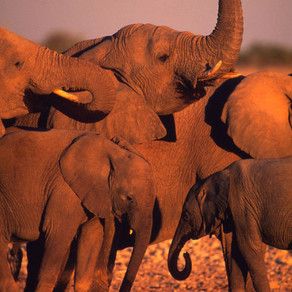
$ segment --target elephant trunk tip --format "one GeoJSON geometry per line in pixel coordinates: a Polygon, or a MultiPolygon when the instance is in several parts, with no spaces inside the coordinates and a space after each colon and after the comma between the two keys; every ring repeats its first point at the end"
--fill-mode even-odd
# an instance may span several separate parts
{"type": "Polygon", "coordinates": [[[185,252],[183,255],[185,263],[184,268],[181,270],[178,269],[177,264],[177,257],[171,258],[169,259],[168,263],[168,267],[171,274],[174,279],[181,281],[186,279],[189,277],[192,270],[192,264],[190,256],[188,252],[185,252]]]}

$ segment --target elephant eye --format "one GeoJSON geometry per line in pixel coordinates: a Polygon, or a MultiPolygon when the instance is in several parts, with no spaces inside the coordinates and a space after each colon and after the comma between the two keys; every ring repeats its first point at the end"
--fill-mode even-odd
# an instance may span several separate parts
{"type": "Polygon", "coordinates": [[[18,61],[14,63],[14,64],[17,69],[21,69],[24,63],[23,61],[18,61]]]}
{"type": "Polygon", "coordinates": [[[169,55],[165,54],[161,55],[157,58],[163,63],[164,63],[169,59],[169,55]]]}

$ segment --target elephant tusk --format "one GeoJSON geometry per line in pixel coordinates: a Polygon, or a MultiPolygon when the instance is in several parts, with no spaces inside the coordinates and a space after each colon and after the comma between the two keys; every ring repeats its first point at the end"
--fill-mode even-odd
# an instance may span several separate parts
{"type": "Polygon", "coordinates": [[[212,69],[211,68],[207,74],[207,78],[210,78],[214,76],[221,67],[223,62],[222,61],[221,59],[212,69]]]}
{"type": "Polygon", "coordinates": [[[61,89],[56,89],[51,92],[56,93],[54,94],[58,95],[64,98],[74,102],[79,102],[79,99],[76,95],[72,94],[71,94],[61,89]]]}
{"type": "Polygon", "coordinates": [[[238,72],[229,72],[225,74],[222,76],[222,78],[227,79],[235,78],[237,77],[244,76],[244,75],[238,72]]]}

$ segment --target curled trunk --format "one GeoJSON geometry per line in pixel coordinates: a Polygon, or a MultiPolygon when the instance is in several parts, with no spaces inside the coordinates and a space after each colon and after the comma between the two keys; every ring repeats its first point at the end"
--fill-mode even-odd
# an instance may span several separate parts
{"type": "Polygon", "coordinates": [[[168,268],[172,276],[177,280],[184,280],[188,278],[190,274],[192,269],[192,265],[190,257],[188,253],[184,253],[183,256],[184,256],[185,264],[184,268],[180,271],[178,268],[178,259],[181,251],[184,245],[190,238],[189,234],[184,232],[184,228],[180,225],[179,224],[179,228],[177,228],[175,235],[173,239],[169,250],[168,259],[168,268]]]}
{"type": "Polygon", "coordinates": [[[115,94],[117,90],[118,83],[113,73],[85,60],[61,55],[55,52],[45,48],[39,48],[34,60],[35,68],[32,74],[33,85],[35,84],[39,91],[39,93],[43,92],[48,93],[52,92],[56,88],[63,88],[66,90],[86,90],[90,92],[92,96],[92,101],[84,106],[85,108],[92,111],[101,111],[106,113],[110,112],[113,107],[115,100],[115,94]]]}
{"type": "MultiPolygon", "coordinates": [[[[92,95],[92,101],[85,106],[88,110],[95,111],[110,112],[114,105],[117,88],[119,83],[111,71],[103,69],[99,66],[83,59],[79,59],[62,55],[49,49],[38,45],[20,36],[5,29],[0,28],[1,39],[3,39],[3,47],[7,46],[10,50],[15,51],[15,61],[18,66],[19,71],[22,78],[24,89],[31,89],[34,93],[45,94],[49,94],[60,88],[78,90],[88,90],[92,95]]],[[[67,98],[73,100],[73,97],[68,95],[67,98]]]]}

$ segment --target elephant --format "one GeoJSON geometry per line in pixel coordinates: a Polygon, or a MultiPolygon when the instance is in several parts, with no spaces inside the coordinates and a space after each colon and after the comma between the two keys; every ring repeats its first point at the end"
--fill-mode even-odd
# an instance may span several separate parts
{"type": "Polygon", "coordinates": [[[181,217],[169,250],[168,261],[168,267],[173,277],[179,280],[187,279],[191,271],[191,261],[188,253],[184,254],[186,264],[184,270],[178,270],[177,261],[181,250],[186,242],[190,239],[198,239],[209,234],[216,234],[219,238],[221,233],[231,233],[232,241],[232,252],[228,259],[232,264],[232,272],[228,274],[231,291],[244,291],[246,286],[246,275],[249,270],[256,291],[270,291],[264,260],[265,246],[267,244],[280,249],[292,250],[292,155],[278,159],[247,159],[236,161],[222,171],[213,174],[203,181],[196,184],[189,191],[183,207],[181,217]]]}
{"type": "Polygon", "coordinates": [[[227,133],[232,139],[236,145],[240,145],[240,147],[252,157],[263,158],[275,158],[285,156],[292,155],[292,93],[292,76],[268,70],[264,70],[249,75],[240,83],[229,97],[224,106],[221,117],[222,122],[228,125],[227,129],[227,133]],[[253,141],[253,145],[247,137],[253,141]],[[246,110],[241,109],[246,106],[246,110]]]}
{"type": "MultiPolygon", "coordinates": [[[[172,238],[181,214],[181,209],[186,195],[189,189],[195,182],[223,169],[231,163],[242,158],[260,158],[279,157],[291,155],[291,126],[289,132],[282,129],[289,129],[289,100],[291,96],[284,88],[279,86],[277,90],[270,90],[270,86],[275,87],[271,77],[267,79],[262,72],[256,73],[253,78],[242,76],[232,77],[220,74],[215,70],[219,75],[209,80],[201,93],[201,97],[181,110],[170,115],[168,106],[160,111],[160,119],[167,131],[167,135],[159,140],[148,141],[134,146],[141,153],[152,166],[155,184],[157,191],[157,205],[154,209],[154,220],[152,232],[151,243],[157,243],[172,238]],[[266,106],[264,99],[280,103],[281,111],[281,119],[275,113],[275,108],[266,106]],[[281,139],[281,143],[277,143],[273,138],[280,130],[287,139],[281,139]],[[245,94],[237,94],[237,88],[244,82],[245,94]],[[236,104],[239,116],[233,114],[233,104],[236,104]],[[249,96],[254,87],[258,91],[249,96]],[[249,106],[254,100],[258,100],[254,106],[249,106]],[[235,102],[230,104],[231,94],[235,102]],[[255,86],[265,82],[265,86],[255,86]],[[240,103],[246,103],[244,107],[240,107],[240,103]],[[241,139],[233,138],[242,135],[241,139]],[[252,118],[257,115],[257,120],[252,118]],[[244,131],[248,127],[250,131],[244,131]]],[[[79,117],[72,105],[67,105],[61,102],[55,102],[49,114],[45,112],[42,127],[69,128],[104,132],[102,121],[95,123],[90,115],[79,117]],[[87,124],[80,121],[86,120],[87,124]]],[[[226,27],[231,28],[236,27],[234,33],[221,33],[229,38],[229,45],[242,39],[242,13],[240,1],[220,1],[220,11],[216,28],[216,35],[221,34],[219,28],[226,27]]],[[[84,59],[101,64],[107,44],[119,36],[110,37],[81,42],[64,54],[84,59]]],[[[17,121],[16,126],[38,126],[39,115],[28,115],[23,119],[17,121]]],[[[123,233],[119,239],[118,248],[123,248],[132,245],[131,237],[123,233]]],[[[155,30],[163,37],[154,39],[159,48],[159,40],[167,39],[167,34],[163,35],[163,31],[169,29],[160,27],[155,30]]],[[[135,55],[142,51],[143,46],[133,45],[129,54],[135,55]]],[[[121,59],[126,66],[136,68],[141,63],[133,62],[128,65],[127,60],[120,54],[121,59]]],[[[230,251],[230,238],[226,237],[224,250],[227,255],[230,251]]],[[[127,114],[121,113],[120,125],[124,125],[127,114]]],[[[287,78],[282,73],[283,78],[287,84],[291,84],[291,77],[287,78]]],[[[188,56],[181,64],[188,64],[192,58],[188,56]]],[[[143,29],[150,26],[137,26],[136,33],[143,29]]],[[[118,55],[119,50],[112,47],[112,54],[118,55]]],[[[221,56],[213,62],[211,67],[219,60],[226,59],[221,56]]],[[[142,43],[142,38],[137,35],[136,40],[142,43]]],[[[238,42],[238,48],[234,62],[237,57],[240,46],[238,42]]],[[[156,67],[153,62],[146,67],[156,67]]],[[[129,55],[129,60],[135,61],[133,56],[129,55]]],[[[169,97],[168,102],[176,103],[169,97]]],[[[158,84],[152,80],[149,84],[158,84]]],[[[197,44],[211,42],[201,41],[197,44]]],[[[228,262],[227,268],[232,269],[228,262]]],[[[145,56],[149,54],[145,49],[145,56]]],[[[220,69],[226,68],[223,64],[220,69]]],[[[196,35],[193,40],[198,40],[196,35]]],[[[141,124],[136,124],[138,129],[141,124]]],[[[149,48],[145,43],[144,47],[149,48]]]]}
{"type": "Polygon", "coordinates": [[[52,102],[53,108],[49,115],[46,126],[54,128],[69,128],[85,130],[94,130],[98,132],[106,133],[110,136],[115,134],[121,136],[132,143],[139,143],[164,137],[166,133],[164,128],[157,125],[159,121],[149,118],[144,107],[141,108],[145,99],[148,106],[158,114],[163,115],[170,114],[181,110],[191,103],[201,98],[212,80],[231,70],[238,56],[242,39],[243,25],[243,20],[240,0],[233,0],[229,1],[219,0],[219,7],[218,20],[215,28],[211,34],[207,36],[196,35],[189,32],[180,32],[164,26],[157,26],[150,24],[136,24],[125,26],[111,36],[84,41],[67,50],[64,55],[88,60],[114,74],[119,82],[125,85],[123,93],[116,96],[116,102],[112,110],[101,123],[92,124],[92,117],[86,112],[80,112],[80,108],[76,105],[68,105],[62,101],[52,102]],[[127,119],[130,114],[134,119],[127,119]],[[154,129],[147,130],[151,125],[154,129]],[[126,99],[131,101],[126,104],[126,99]]]}
{"type": "MultiPolygon", "coordinates": [[[[152,174],[151,166],[140,153],[124,139],[116,137],[111,140],[115,143],[114,146],[120,151],[117,153],[111,153],[108,148],[107,154],[112,156],[107,165],[108,169],[110,164],[111,169],[106,172],[106,180],[109,181],[106,189],[104,185],[98,192],[108,193],[108,197],[113,201],[107,205],[112,205],[113,215],[107,209],[109,216],[104,215],[105,219],[104,229],[97,217],[83,224],[78,241],[77,260],[75,275],[77,291],[89,291],[91,283],[93,279],[95,263],[98,256],[103,262],[103,275],[100,275],[100,287],[107,290],[109,285],[107,277],[107,265],[110,255],[111,249],[115,248],[114,237],[115,223],[113,219],[117,218],[120,223],[127,218],[132,235],[135,239],[134,247],[120,291],[130,291],[139,267],[150,240],[152,225],[152,216],[155,200],[155,189],[152,174]],[[96,236],[96,233],[91,233],[92,228],[99,230],[100,236],[96,236]],[[102,243],[99,238],[104,238],[102,243]]],[[[92,145],[92,137],[87,139],[83,139],[82,143],[73,145],[62,157],[60,161],[61,171],[65,180],[71,188],[80,198],[84,206],[98,216],[98,212],[93,212],[92,208],[95,208],[96,202],[80,196],[83,196],[89,193],[96,189],[96,174],[99,170],[100,166],[94,164],[95,171],[88,172],[89,163],[93,164],[89,156],[85,161],[89,162],[80,164],[79,158],[79,153],[86,151],[90,147],[91,151],[96,151],[96,145],[92,145]]]]}
{"type": "MultiPolygon", "coordinates": [[[[93,111],[109,111],[114,103],[116,91],[118,84],[113,74],[109,71],[105,70],[86,61],[61,55],[55,52],[34,43],[11,32],[4,28],[0,28],[0,119],[7,119],[26,114],[31,109],[32,105],[26,97],[29,96],[28,91],[36,94],[45,95],[49,94],[53,92],[71,101],[77,102],[82,100],[75,95],[64,92],[60,89],[65,88],[77,90],[85,88],[91,92],[93,97],[92,101],[83,106],[87,109],[93,111]],[[90,79],[85,77],[91,76],[90,79]]],[[[1,131],[2,135],[6,132],[1,122],[1,131]]]]}
{"type": "MultiPolygon", "coordinates": [[[[60,272],[64,266],[71,243],[76,234],[80,231],[80,239],[78,246],[76,269],[76,291],[85,291],[82,280],[88,275],[83,275],[86,257],[90,258],[87,248],[90,245],[82,240],[82,233],[86,233],[87,225],[94,221],[97,235],[101,235],[93,243],[97,243],[105,239],[110,246],[105,246],[109,251],[112,246],[109,238],[113,233],[115,219],[127,221],[133,233],[135,244],[126,275],[123,282],[122,287],[130,287],[134,279],[145,251],[149,243],[152,227],[152,215],[155,198],[155,192],[151,168],[148,162],[132,147],[125,142],[118,139],[111,141],[101,135],[77,131],[53,130],[47,131],[31,131],[19,130],[6,134],[0,141],[0,154],[2,161],[0,168],[0,216],[1,220],[0,249],[1,254],[0,269],[0,283],[1,291],[18,291],[7,262],[7,245],[9,241],[34,241],[43,237],[45,245],[36,282],[34,284],[31,277],[28,281],[28,291],[52,291],[54,287],[60,272]]],[[[98,243],[93,247],[98,250],[98,243]]]]}

